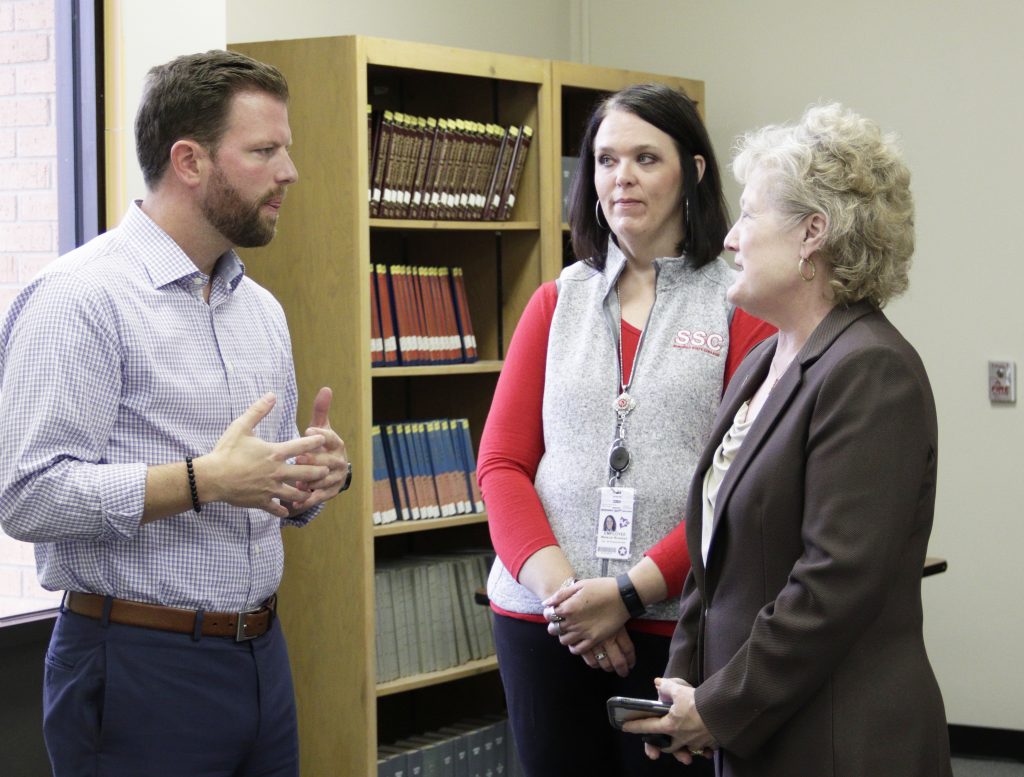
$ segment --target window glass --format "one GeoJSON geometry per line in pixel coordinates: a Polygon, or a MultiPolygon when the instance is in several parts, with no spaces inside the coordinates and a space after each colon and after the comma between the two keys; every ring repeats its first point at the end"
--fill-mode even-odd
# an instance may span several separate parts
{"type": "MultiPolygon", "coordinates": [[[[0,316],[5,314],[17,293],[57,256],[96,235],[98,228],[100,150],[97,143],[97,115],[101,115],[97,101],[97,26],[92,3],[79,0],[3,0],[0,4],[0,316]]],[[[32,545],[13,540],[0,532],[0,619],[58,606],[62,592],[43,591],[37,581],[32,545]]]]}

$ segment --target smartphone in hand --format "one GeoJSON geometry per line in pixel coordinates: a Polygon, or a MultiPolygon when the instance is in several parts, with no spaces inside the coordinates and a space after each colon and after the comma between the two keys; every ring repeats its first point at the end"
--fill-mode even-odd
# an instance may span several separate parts
{"type": "MultiPolygon", "coordinates": [[[[626,721],[650,717],[662,717],[670,710],[671,704],[655,700],[617,696],[607,699],[607,710],[610,724],[620,731],[626,721]]],[[[647,734],[642,736],[644,741],[658,748],[664,748],[671,746],[671,736],[664,734],[647,734]]]]}

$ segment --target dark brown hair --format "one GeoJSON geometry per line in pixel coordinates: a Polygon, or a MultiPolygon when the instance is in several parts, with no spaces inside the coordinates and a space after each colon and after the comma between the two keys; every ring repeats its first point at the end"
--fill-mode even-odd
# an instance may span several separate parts
{"type": "Polygon", "coordinates": [[[266,92],[287,103],[289,96],[287,81],[278,69],[236,52],[214,50],[180,57],[165,64],[153,67],[148,73],[135,121],[136,151],[147,187],[152,190],[160,181],[169,162],[170,149],[179,139],[188,138],[201,144],[214,153],[224,132],[231,99],[240,92],[253,91],[266,92]]]}
{"type": "Polygon", "coordinates": [[[631,113],[672,137],[677,147],[681,162],[685,205],[682,217],[684,238],[676,251],[686,254],[693,266],[700,267],[720,256],[729,226],[728,210],[723,196],[720,173],[709,137],[694,103],[685,95],[662,84],[648,83],[629,87],[606,98],[597,105],[588,120],[580,147],[580,159],[571,186],[569,197],[569,218],[573,247],[576,256],[597,269],[603,269],[607,254],[608,229],[598,223],[595,212],[597,197],[593,182],[595,166],[593,143],[601,123],[612,109],[631,113]],[[698,183],[695,159],[698,154],[706,160],[704,174],[698,183]]]}

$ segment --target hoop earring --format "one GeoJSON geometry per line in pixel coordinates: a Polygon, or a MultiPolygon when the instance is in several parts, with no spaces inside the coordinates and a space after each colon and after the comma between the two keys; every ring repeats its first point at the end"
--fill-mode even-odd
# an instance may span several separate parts
{"type": "Polygon", "coordinates": [[[610,228],[607,223],[603,224],[601,222],[601,216],[602,212],[599,200],[595,200],[595,216],[596,222],[599,228],[603,230],[610,231],[610,228]]]}
{"type": "Polygon", "coordinates": [[[811,259],[801,256],[798,266],[798,272],[801,278],[806,282],[810,282],[815,278],[816,272],[816,266],[811,259]],[[811,269],[811,273],[809,278],[804,272],[804,266],[805,264],[809,265],[811,269]]]}

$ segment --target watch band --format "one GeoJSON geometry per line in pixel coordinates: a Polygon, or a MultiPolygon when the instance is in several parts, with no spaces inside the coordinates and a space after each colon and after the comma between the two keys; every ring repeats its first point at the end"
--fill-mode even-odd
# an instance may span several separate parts
{"type": "Polygon", "coordinates": [[[636,618],[645,614],[646,609],[637,591],[627,573],[623,573],[615,577],[621,597],[630,617],[636,618]]]}

